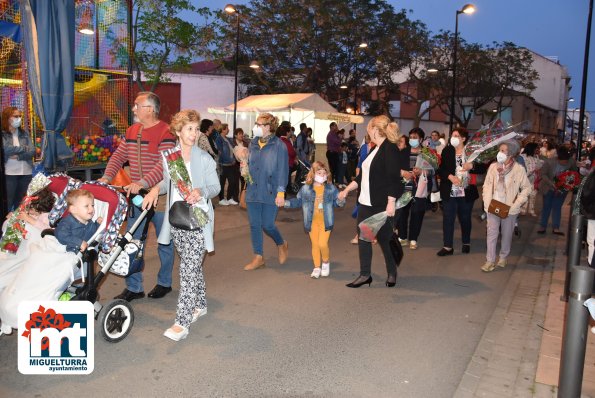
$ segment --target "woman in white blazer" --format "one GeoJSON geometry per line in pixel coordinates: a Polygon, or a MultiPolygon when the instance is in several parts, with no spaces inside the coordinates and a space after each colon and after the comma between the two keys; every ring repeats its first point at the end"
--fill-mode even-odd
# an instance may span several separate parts
{"type": "Polygon", "coordinates": [[[171,181],[167,163],[164,156],[164,165],[163,180],[149,192],[143,202],[143,208],[147,208],[156,203],[159,194],[166,194],[166,209],[170,209],[176,201],[184,200],[190,204],[197,204],[208,214],[209,220],[204,227],[191,231],[184,230],[171,226],[169,222],[168,211],[166,211],[163,224],[157,241],[162,244],[168,244],[172,239],[181,259],[180,266],[180,288],[175,321],[174,325],[165,331],[164,336],[176,341],[185,338],[188,334],[190,324],[207,313],[206,293],[202,265],[206,253],[214,250],[213,232],[214,228],[214,213],[211,199],[219,194],[220,185],[216,170],[216,163],[209,154],[195,145],[200,133],[198,128],[200,120],[198,112],[191,110],[182,110],[171,118],[170,130],[178,139],[177,147],[180,151],[192,182],[192,192],[184,198],[171,181]]]}
{"type": "Polygon", "coordinates": [[[525,169],[516,159],[520,151],[520,147],[517,141],[511,140],[501,144],[497,156],[497,161],[489,166],[483,186],[483,196],[484,210],[487,214],[487,245],[486,262],[481,269],[485,272],[491,272],[497,267],[504,268],[507,264],[507,257],[510,251],[514,226],[522,206],[527,200],[532,188],[525,169]],[[487,212],[492,198],[496,200],[510,206],[508,216],[503,218],[487,212]],[[499,235],[501,235],[501,244],[498,262],[496,264],[496,248],[499,235]]]}

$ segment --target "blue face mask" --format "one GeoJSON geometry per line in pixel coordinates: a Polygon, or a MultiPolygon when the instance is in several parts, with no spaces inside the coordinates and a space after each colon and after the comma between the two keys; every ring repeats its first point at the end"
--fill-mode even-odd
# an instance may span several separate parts
{"type": "Polygon", "coordinates": [[[412,148],[417,148],[419,145],[419,140],[417,139],[411,139],[410,138],[409,143],[412,148]]]}

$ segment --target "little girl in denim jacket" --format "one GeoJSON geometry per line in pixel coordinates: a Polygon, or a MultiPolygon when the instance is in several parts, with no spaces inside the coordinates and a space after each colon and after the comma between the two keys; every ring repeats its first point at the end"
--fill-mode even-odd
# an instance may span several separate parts
{"type": "Polygon", "coordinates": [[[346,203],[338,200],[338,191],[331,181],[331,175],[327,167],[323,162],[315,161],[307,176],[305,184],[298,193],[296,198],[285,201],[285,208],[295,208],[302,207],[304,220],[304,228],[309,234],[312,245],[312,256],[314,264],[314,268],[311,274],[311,278],[327,277],[330,272],[330,257],[329,242],[330,234],[334,224],[334,207],[341,207],[346,203]]]}

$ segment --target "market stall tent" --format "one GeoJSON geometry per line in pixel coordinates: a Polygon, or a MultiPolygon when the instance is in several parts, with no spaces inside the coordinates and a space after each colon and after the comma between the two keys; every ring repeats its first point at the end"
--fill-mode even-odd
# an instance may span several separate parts
{"type": "MultiPolygon", "coordinates": [[[[352,124],[363,123],[364,117],[337,112],[335,108],[316,93],[296,93],[290,94],[256,95],[250,96],[238,101],[236,110],[237,116],[237,126],[242,127],[247,134],[251,136],[251,129],[255,122],[255,118],[261,113],[268,112],[278,117],[280,121],[289,121],[296,129],[296,133],[299,132],[299,123],[305,123],[313,129],[313,137],[316,143],[326,143],[326,136],[329,130],[329,124],[334,121],[342,128],[349,129],[352,124]]],[[[234,103],[224,107],[214,107],[207,109],[210,113],[222,116],[225,122],[233,123],[234,103]]]]}

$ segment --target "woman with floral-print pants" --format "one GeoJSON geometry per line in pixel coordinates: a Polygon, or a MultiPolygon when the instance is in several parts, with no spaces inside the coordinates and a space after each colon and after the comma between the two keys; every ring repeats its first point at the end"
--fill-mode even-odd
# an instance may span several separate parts
{"type": "Polygon", "coordinates": [[[175,178],[171,178],[168,161],[164,160],[163,181],[151,190],[143,202],[143,209],[156,204],[159,194],[167,193],[166,208],[170,209],[175,201],[185,201],[192,205],[196,204],[205,211],[209,219],[203,227],[191,231],[179,229],[169,224],[169,211],[165,212],[164,221],[158,239],[159,244],[169,243],[172,239],[181,259],[180,267],[180,289],[174,325],[165,331],[164,336],[176,341],[186,338],[189,332],[189,325],[207,313],[205,283],[202,269],[205,253],[214,251],[213,231],[214,223],[214,213],[211,201],[220,192],[220,184],[216,169],[216,164],[209,154],[196,146],[200,116],[195,110],[182,110],[171,119],[170,131],[179,139],[175,150],[179,150],[191,181],[192,189],[189,194],[183,194],[178,190],[175,178]]]}
{"type": "Polygon", "coordinates": [[[204,238],[202,228],[194,231],[185,231],[171,226],[171,234],[177,251],[181,259],[179,267],[180,271],[180,291],[177,307],[175,323],[181,325],[191,325],[193,318],[193,312],[195,308],[202,309],[206,313],[207,304],[205,284],[202,266],[203,259],[206,252],[204,242],[204,238]]]}

